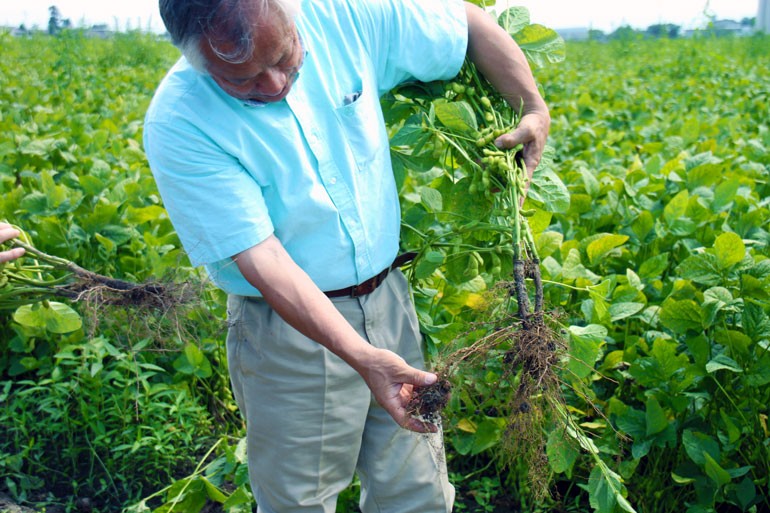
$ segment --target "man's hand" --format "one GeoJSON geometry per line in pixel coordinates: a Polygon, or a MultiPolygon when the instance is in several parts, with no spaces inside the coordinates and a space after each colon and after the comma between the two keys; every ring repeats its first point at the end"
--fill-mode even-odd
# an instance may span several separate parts
{"type": "MultiPolygon", "coordinates": [[[[9,224],[0,221],[0,244],[18,236],[19,236],[20,232],[9,224]]],[[[23,248],[14,248],[6,251],[0,251],[0,264],[20,257],[26,252],[23,248]]]]}
{"type": "Polygon", "coordinates": [[[525,186],[525,196],[529,187],[534,171],[538,165],[543,153],[550,125],[550,118],[546,110],[546,113],[536,112],[527,114],[522,117],[517,127],[512,131],[497,138],[494,144],[500,149],[512,149],[519,145],[523,145],[522,154],[523,160],[529,178],[525,186]]]}
{"type": "Polygon", "coordinates": [[[412,431],[423,433],[438,431],[434,424],[424,422],[412,417],[407,409],[414,388],[431,385],[437,381],[437,376],[432,373],[422,371],[410,366],[399,356],[388,350],[373,348],[371,358],[367,365],[366,370],[361,373],[377,401],[394,419],[401,426],[412,431]]]}

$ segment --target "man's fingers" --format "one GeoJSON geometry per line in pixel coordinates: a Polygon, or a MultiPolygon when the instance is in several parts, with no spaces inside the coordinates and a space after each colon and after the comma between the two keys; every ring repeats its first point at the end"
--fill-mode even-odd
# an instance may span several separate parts
{"type": "Polygon", "coordinates": [[[414,377],[411,381],[410,384],[420,387],[427,386],[431,385],[437,382],[438,378],[436,374],[428,372],[417,371],[414,377]]]}
{"type": "Polygon", "coordinates": [[[418,433],[434,433],[438,431],[438,427],[434,424],[415,417],[404,407],[398,407],[393,411],[389,412],[400,427],[418,433]]]}
{"type": "Polygon", "coordinates": [[[403,428],[419,433],[434,433],[438,432],[438,427],[434,424],[430,422],[423,421],[412,417],[408,419],[406,423],[401,425],[403,428]]]}
{"type": "Polygon", "coordinates": [[[494,142],[495,146],[501,149],[510,149],[514,148],[520,144],[524,144],[525,140],[525,135],[523,129],[518,128],[510,132],[502,135],[497,138],[494,142]]]}
{"type": "Polygon", "coordinates": [[[541,159],[541,152],[538,152],[529,150],[527,146],[525,146],[524,151],[524,163],[526,167],[529,179],[531,179],[535,170],[539,164],[541,159]]]}

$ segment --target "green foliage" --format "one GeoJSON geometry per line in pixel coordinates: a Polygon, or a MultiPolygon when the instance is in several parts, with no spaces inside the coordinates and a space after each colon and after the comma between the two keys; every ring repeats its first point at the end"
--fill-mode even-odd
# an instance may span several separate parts
{"type": "MultiPolygon", "coordinates": [[[[770,144],[767,37],[754,38],[570,43],[566,62],[535,70],[553,117],[549,154],[524,208],[536,210],[528,220],[542,265],[546,302],[558,309],[571,355],[562,370],[568,418],[593,435],[589,440],[573,427],[546,430],[546,453],[559,498],[533,504],[526,467],[504,465],[495,457],[502,439],[503,392],[493,386],[499,367],[468,375],[480,396],[452,397],[447,414],[448,462],[459,491],[457,511],[614,511],[666,512],[761,511],[768,508],[770,385],[770,144]]],[[[58,301],[1,314],[0,325],[0,489],[24,501],[63,505],[74,511],[77,496],[98,499],[97,509],[110,512],[133,503],[133,511],[193,511],[214,502],[227,511],[244,511],[250,500],[241,443],[229,439],[243,428],[233,415],[221,340],[224,328],[222,296],[206,288],[203,302],[184,315],[199,330],[192,334],[183,323],[145,330],[128,311],[92,312],[58,301]]],[[[95,272],[140,282],[150,277],[194,277],[159,199],[140,146],[141,119],[156,85],[177,54],[169,45],[135,34],[100,42],[65,32],[55,39],[0,36],[0,195],[0,217],[20,225],[43,251],[69,259],[95,272]]],[[[468,331],[483,310],[485,293],[512,273],[510,236],[496,229],[500,213],[484,192],[470,193],[467,165],[427,139],[413,101],[394,94],[386,103],[394,164],[403,190],[404,248],[425,248],[412,273],[419,316],[431,356],[468,331]]],[[[438,103],[431,120],[460,132],[474,125],[465,106],[438,103]]],[[[400,92],[424,100],[447,92],[426,83],[400,92]]],[[[511,11],[507,23],[518,34],[522,11],[511,11]]],[[[340,504],[354,505],[357,491],[354,484],[340,504]]]]}
{"type": "Polygon", "coordinates": [[[23,499],[33,496],[39,490],[48,493],[65,493],[73,497],[93,498],[96,505],[107,509],[120,506],[126,497],[139,497],[158,482],[172,478],[177,472],[194,463],[195,455],[209,442],[210,436],[200,436],[211,428],[211,419],[186,382],[175,382],[169,373],[154,363],[153,353],[147,351],[149,341],[142,341],[128,351],[121,350],[104,337],[87,338],[82,333],[58,340],[58,350],[48,344],[18,337],[11,341],[10,350],[40,364],[36,374],[23,373],[13,380],[3,379],[0,398],[0,474],[8,490],[23,499]],[[44,355],[45,351],[57,351],[51,355],[44,355]]]}
{"type": "MultiPolygon", "coordinates": [[[[558,72],[547,68],[539,75],[552,110],[555,159],[573,198],[568,212],[556,214],[550,228],[563,234],[562,246],[543,261],[550,280],[575,285],[575,289],[550,288],[549,300],[562,306],[574,322],[601,324],[607,331],[597,346],[573,345],[573,354],[586,365],[571,365],[572,374],[591,383],[586,391],[603,416],[588,411],[585,419],[603,434],[597,446],[627,488],[629,501],[640,511],[712,511],[730,505],[740,511],[768,507],[767,498],[758,491],[767,487],[769,438],[767,424],[770,303],[766,291],[770,260],[767,195],[770,172],[770,133],[766,118],[755,110],[767,95],[767,57],[757,55],[754,47],[766,40],[664,41],[601,45],[589,44],[572,45],[570,57],[558,72]],[[629,440],[619,445],[614,429],[629,440]]],[[[603,506],[594,488],[590,504],[601,512],[614,509],[603,506]]],[[[552,459],[558,472],[567,467],[563,456],[552,459]]]]}
{"type": "Polygon", "coordinates": [[[37,37],[20,41],[5,35],[0,38],[0,44],[5,57],[0,66],[0,101],[4,106],[0,122],[3,137],[0,143],[0,196],[0,217],[22,227],[43,252],[64,256],[88,269],[110,276],[142,281],[149,276],[164,276],[185,261],[170,223],[164,213],[141,147],[141,122],[157,82],[174,58],[173,50],[149,37],[133,34],[106,41],[87,39],[75,32],[66,32],[56,38],[37,37]],[[18,73],[19,69],[25,69],[23,80],[18,73]]]}
{"type": "MultiPolygon", "coordinates": [[[[768,97],[768,58],[757,50],[767,39],[743,39],[572,44],[570,57],[564,64],[537,72],[553,116],[550,161],[569,191],[567,204],[540,206],[536,188],[529,197],[537,211],[531,222],[544,273],[546,302],[559,309],[569,337],[569,358],[562,373],[568,405],[582,427],[591,430],[596,440],[581,439],[576,431],[550,430],[546,452],[564,504],[574,500],[598,511],[711,511],[732,506],[742,511],[770,507],[766,498],[770,436],[767,428],[770,339],[768,196],[770,172],[770,130],[762,104],[768,97]],[[571,487],[575,475],[590,476],[583,487],[571,487]]],[[[455,157],[419,134],[418,128],[436,123],[457,134],[476,130],[463,105],[435,104],[434,117],[419,123],[404,106],[413,102],[397,96],[390,112],[394,160],[403,167],[404,247],[425,250],[413,273],[419,315],[433,356],[461,336],[482,336],[468,327],[485,311],[484,293],[511,273],[510,256],[495,249],[508,243],[489,220],[498,214],[485,195],[468,190],[467,156],[455,157]]],[[[474,384],[476,396],[453,397],[445,414],[453,466],[473,472],[478,456],[499,454],[505,390],[497,387],[500,370],[489,367],[464,379],[474,384]]],[[[501,477],[524,505],[526,467],[507,469],[496,463],[487,472],[501,477]]]]}
{"type": "MultiPolygon", "coordinates": [[[[0,489],[21,501],[75,508],[78,499],[88,499],[96,511],[117,511],[128,501],[146,496],[187,473],[216,438],[211,430],[221,424],[220,435],[240,430],[240,424],[226,425],[233,412],[222,347],[213,340],[223,331],[223,302],[204,302],[217,294],[206,288],[195,305],[178,312],[103,308],[99,302],[25,301],[22,292],[61,283],[63,274],[30,255],[5,266],[16,277],[0,289],[0,489]]],[[[141,121],[155,87],[177,53],[170,45],[140,34],[124,34],[109,40],[90,40],[77,32],[64,31],[56,38],[36,37],[19,40],[0,34],[0,48],[5,56],[0,64],[0,156],[0,218],[20,226],[38,249],[71,260],[94,272],[138,282],[151,279],[200,281],[186,259],[163,208],[141,148],[141,121]]]]}
{"type": "Polygon", "coordinates": [[[248,481],[248,473],[246,453],[246,438],[241,438],[231,445],[228,438],[220,438],[209,450],[191,475],[175,480],[172,484],[126,508],[124,513],[170,513],[174,511],[188,513],[199,513],[209,504],[216,504],[229,513],[246,513],[252,511],[253,498],[248,481]],[[148,503],[158,502],[159,499],[163,504],[152,508],[148,503]],[[221,455],[207,462],[218,449],[221,455]],[[232,491],[224,492],[225,487],[232,491]]]}

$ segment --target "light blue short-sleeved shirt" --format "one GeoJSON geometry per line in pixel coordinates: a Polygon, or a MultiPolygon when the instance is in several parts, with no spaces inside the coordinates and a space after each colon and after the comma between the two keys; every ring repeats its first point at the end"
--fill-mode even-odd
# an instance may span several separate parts
{"type": "Polygon", "coordinates": [[[457,0],[304,0],[296,21],[307,54],[297,80],[284,101],[251,107],[223,92],[209,76],[197,72],[182,58],[164,78],[154,97],[145,119],[144,145],[155,179],[170,217],[193,264],[205,266],[214,283],[230,294],[261,295],[243,277],[231,257],[257,244],[274,233],[291,256],[322,290],[332,290],[361,283],[391,264],[398,251],[400,226],[399,204],[379,96],[403,81],[449,79],[459,71],[466,53],[467,27],[463,1],[457,0]]]}

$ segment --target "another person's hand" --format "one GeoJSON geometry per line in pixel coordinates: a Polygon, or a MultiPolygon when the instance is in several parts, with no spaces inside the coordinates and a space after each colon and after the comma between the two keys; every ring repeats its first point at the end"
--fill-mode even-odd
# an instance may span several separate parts
{"type": "MultiPolygon", "coordinates": [[[[0,244],[18,236],[20,232],[7,223],[0,222],[0,244]]],[[[23,248],[14,248],[6,251],[0,251],[0,264],[20,257],[26,252],[23,248]]]]}
{"type": "Polygon", "coordinates": [[[435,374],[423,371],[410,366],[398,355],[390,351],[382,349],[375,349],[373,361],[368,367],[369,371],[363,376],[378,403],[390,414],[399,425],[406,429],[420,433],[437,432],[436,426],[413,418],[407,408],[415,387],[427,386],[436,382],[438,378],[435,374]]]}

